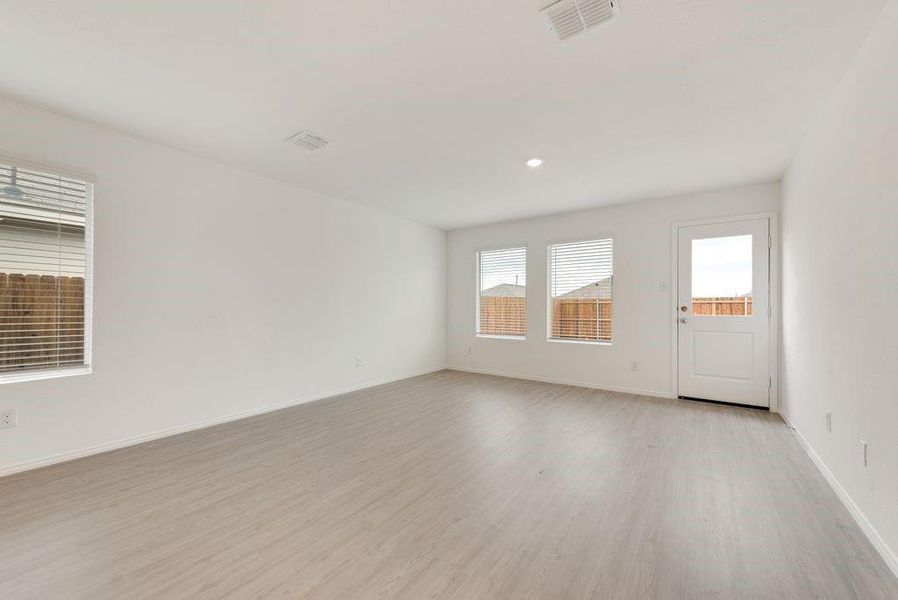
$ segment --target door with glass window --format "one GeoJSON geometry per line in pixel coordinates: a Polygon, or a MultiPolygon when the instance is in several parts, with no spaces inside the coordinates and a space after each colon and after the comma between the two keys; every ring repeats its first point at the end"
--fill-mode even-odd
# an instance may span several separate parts
{"type": "Polygon", "coordinates": [[[769,251],[770,243],[768,218],[743,221],[678,227],[677,335],[678,353],[678,395],[682,397],[769,407],[770,372],[769,359],[769,251]]]}

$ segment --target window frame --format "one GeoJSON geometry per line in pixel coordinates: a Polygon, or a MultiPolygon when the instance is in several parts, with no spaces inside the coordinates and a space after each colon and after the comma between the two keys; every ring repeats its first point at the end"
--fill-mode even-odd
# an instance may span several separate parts
{"type": "Polygon", "coordinates": [[[528,267],[528,248],[526,242],[498,244],[477,247],[474,252],[475,273],[474,280],[474,333],[476,338],[521,341],[526,340],[527,332],[527,309],[526,278],[528,267]],[[525,304],[524,327],[525,333],[521,335],[515,335],[480,333],[480,303],[481,297],[480,293],[481,275],[481,253],[514,249],[524,249],[525,295],[525,304]]]}
{"type": "Polygon", "coordinates": [[[615,337],[614,328],[615,303],[614,283],[616,282],[615,267],[616,254],[615,250],[616,242],[615,236],[611,234],[601,234],[591,236],[569,239],[549,241],[546,245],[546,342],[554,343],[595,346],[613,346],[615,337]],[[612,284],[611,303],[612,311],[612,335],[610,341],[560,338],[552,336],[552,281],[553,273],[551,256],[553,246],[609,240],[611,244],[612,284]]]}
{"type": "Polygon", "coordinates": [[[84,341],[83,346],[84,364],[65,367],[57,366],[27,370],[16,372],[0,373],[0,385],[14,383],[92,374],[92,361],[93,289],[94,282],[93,273],[94,235],[94,203],[96,192],[96,177],[93,173],[11,155],[0,154],[0,162],[18,167],[40,171],[51,174],[80,180],[88,186],[85,201],[85,266],[84,299],[84,341]]]}

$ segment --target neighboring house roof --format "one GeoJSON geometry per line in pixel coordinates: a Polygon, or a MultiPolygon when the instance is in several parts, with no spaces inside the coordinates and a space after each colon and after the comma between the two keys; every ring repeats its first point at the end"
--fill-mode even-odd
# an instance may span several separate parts
{"type": "Polygon", "coordinates": [[[574,298],[610,298],[612,295],[612,290],[613,276],[597,281],[571,291],[557,297],[560,298],[569,299],[574,298]]]}
{"type": "Polygon", "coordinates": [[[490,297],[525,297],[526,287],[512,284],[500,284],[482,291],[481,292],[481,296],[490,297]]]}

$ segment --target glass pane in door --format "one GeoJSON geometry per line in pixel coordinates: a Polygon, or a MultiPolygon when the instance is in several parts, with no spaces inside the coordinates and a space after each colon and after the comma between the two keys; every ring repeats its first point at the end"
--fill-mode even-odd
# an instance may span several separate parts
{"type": "Polygon", "coordinates": [[[711,316],[752,316],[752,234],[725,237],[698,239],[692,241],[692,314],[711,316]]]}

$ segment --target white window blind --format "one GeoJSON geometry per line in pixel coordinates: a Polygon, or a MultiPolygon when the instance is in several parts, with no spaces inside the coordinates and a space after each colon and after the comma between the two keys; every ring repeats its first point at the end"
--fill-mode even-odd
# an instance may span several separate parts
{"type": "Polygon", "coordinates": [[[482,251],[478,253],[477,285],[478,289],[477,334],[494,335],[523,337],[526,333],[526,247],[515,247],[496,250],[482,251]]]}
{"type": "Polygon", "coordinates": [[[75,367],[85,367],[89,361],[89,306],[91,285],[88,234],[92,185],[85,181],[24,166],[0,161],[0,381],[13,380],[20,375],[33,375],[75,367]]]}
{"type": "Polygon", "coordinates": [[[611,342],[612,336],[613,243],[611,239],[549,245],[550,338],[558,339],[611,342]]]}

